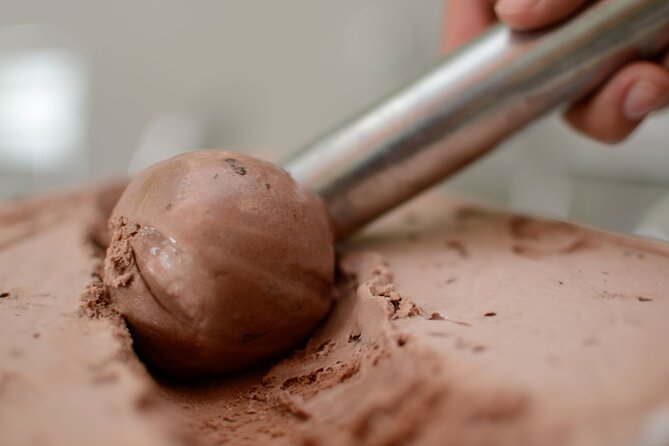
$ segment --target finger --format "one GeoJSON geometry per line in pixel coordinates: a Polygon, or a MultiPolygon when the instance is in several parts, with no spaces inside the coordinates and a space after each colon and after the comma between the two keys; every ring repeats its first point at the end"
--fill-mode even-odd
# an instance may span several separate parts
{"type": "Polygon", "coordinates": [[[627,66],[620,71],[601,88],[592,95],[571,107],[565,115],[566,120],[578,130],[602,142],[611,143],[619,142],[626,138],[641,122],[647,115],[669,105],[669,70],[662,65],[649,62],[637,62],[627,66]]]}
{"type": "Polygon", "coordinates": [[[541,28],[557,22],[568,17],[574,13],[584,4],[586,0],[499,0],[495,6],[495,10],[499,18],[513,29],[520,30],[531,30],[541,28]]]}
{"type": "Polygon", "coordinates": [[[444,53],[449,52],[470,40],[496,21],[496,17],[493,8],[494,0],[447,0],[444,10],[445,14],[444,21],[444,33],[442,41],[442,49],[444,53]]]}

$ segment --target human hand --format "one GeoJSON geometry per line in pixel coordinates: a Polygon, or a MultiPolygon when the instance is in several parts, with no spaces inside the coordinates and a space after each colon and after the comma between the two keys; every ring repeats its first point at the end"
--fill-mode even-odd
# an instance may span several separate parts
{"type": "MultiPolygon", "coordinates": [[[[573,127],[595,139],[608,143],[615,143],[623,140],[652,112],[669,106],[669,54],[666,54],[661,62],[639,61],[633,62],[622,68],[603,85],[586,98],[572,105],[565,114],[565,118],[573,127]]],[[[564,19],[573,14],[585,4],[587,0],[447,0],[446,5],[445,30],[443,42],[444,51],[449,52],[471,39],[493,24],[500,20],[513,29],[522,31],[540,29],[564,19]]]]}

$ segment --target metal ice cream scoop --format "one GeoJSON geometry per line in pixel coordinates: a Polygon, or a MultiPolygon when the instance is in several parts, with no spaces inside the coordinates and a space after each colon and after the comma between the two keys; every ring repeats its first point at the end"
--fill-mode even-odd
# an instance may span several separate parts
{"type": "Polygon", "coordinates": [[[585,96],[627,62],[657,56],[669,43],[669,0],[602,0],[563,24],[538,32],[515,32],[501,25],[445,59],[436,69],[337,130],[309,146],[285,165],[286,170],[299,182],[316,193],[324,200],[331,217],[337,239],[341,239],[375,218],[462,168],[532,121],[564,104],[585,96]]]}

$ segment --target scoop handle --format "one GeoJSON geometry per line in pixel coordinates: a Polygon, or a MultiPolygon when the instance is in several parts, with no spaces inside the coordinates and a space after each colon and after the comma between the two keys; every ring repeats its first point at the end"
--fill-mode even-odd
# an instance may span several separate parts
{"type": "Polygon", "coordinates": [[[563,104],[582,98],[628,61],[656,57],[669,43],[669,0],[604,0],[595,3],[569,20],[552,28],[536,32],[515,32],[501,24],[447,58],[431,72],[320,140],[314,142],[284,166],[297,181],[318,194],[324,201],[330,213],[337,239],[342,239],[375,218],[462,168],[532,121],[563,104]]]}

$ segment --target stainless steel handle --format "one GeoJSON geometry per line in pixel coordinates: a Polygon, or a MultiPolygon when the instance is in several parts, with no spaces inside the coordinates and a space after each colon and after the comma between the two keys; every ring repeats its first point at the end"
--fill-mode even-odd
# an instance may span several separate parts
{"type": "Polygon", "coordinates": [[[574,18],[553,28],[538,32],[514,32],[501,25],[449,57],[433,71],[343,127],[311,145],[285,166],[295,179],[321,196],[330,212],[337,239],[343,238],[378,216],[460,169],[533,120],[562,104],[578,99],[600,84],[618,68],[630,60],[654,57],[669,44],[669,0],[605,0],[596,3],[574,18]]]}

